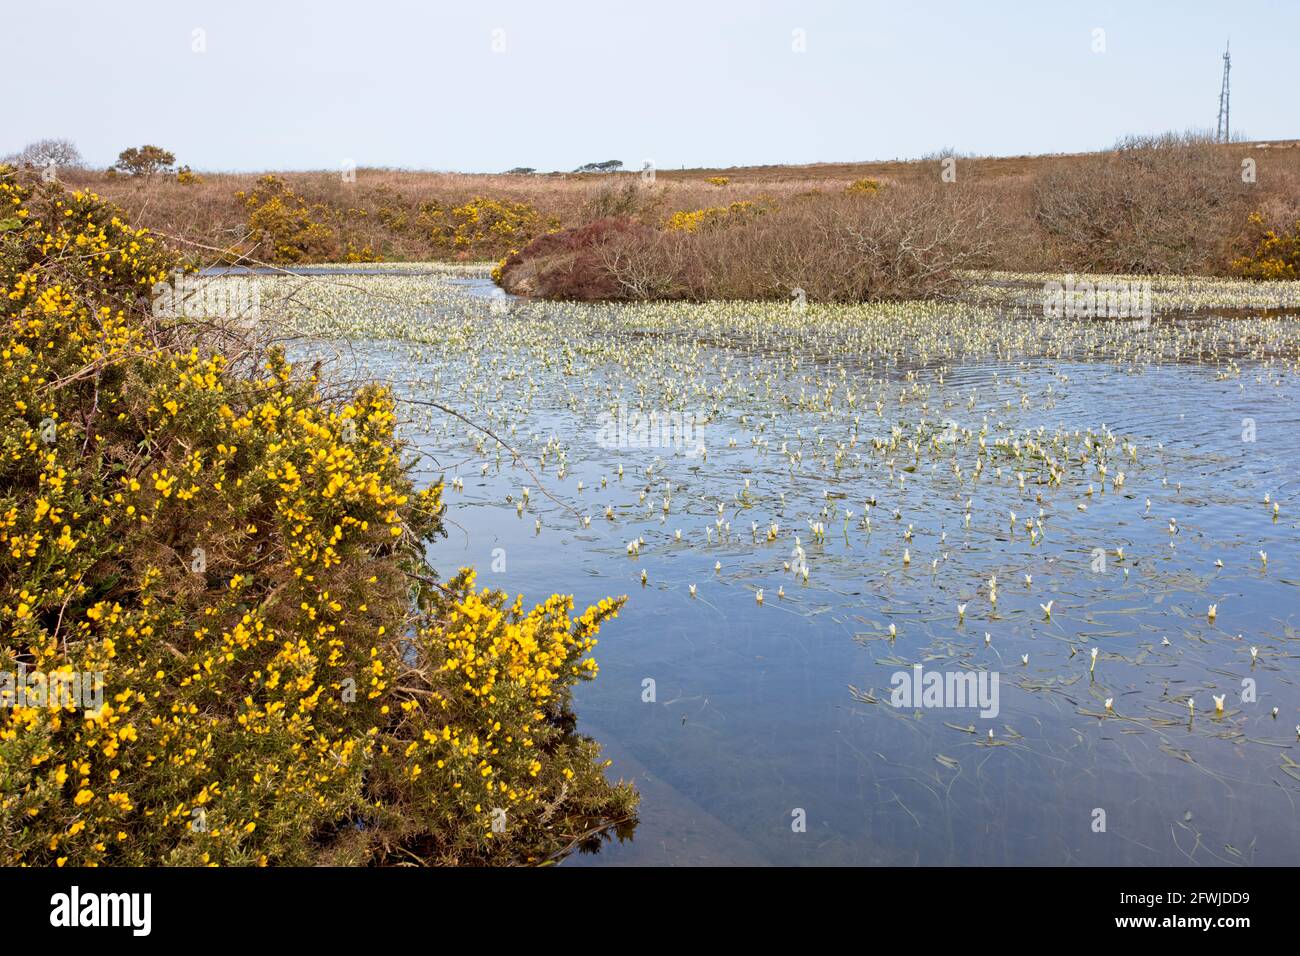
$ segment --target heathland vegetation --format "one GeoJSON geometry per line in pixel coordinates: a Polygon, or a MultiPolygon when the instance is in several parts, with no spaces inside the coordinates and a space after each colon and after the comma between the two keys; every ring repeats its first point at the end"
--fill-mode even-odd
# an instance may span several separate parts
{"type": "MultiPolygon", "coordinates": [[[[162,242],[98,196],[0,165],[0,659],[7,695],[0,713],[0,863],[7,865],[541,863],[632,820],[637,797],[629,786],[608,784],[596,744],[573,733],[569,689],[597,672],[591,654],[599,627],[618,613],[620,598],[574,612],[572,599],[556,594],[529,610],[520,598],[478,588],[471,569],[442,578],[428,565],[424,546],[442,530],[442,482],[416,488],[408,450],[394,438],[398,402],[386,387],[371,385],[349,394],[220,328],[154,314],[150,304],[181,262],[162,242]],[[74,675],[95,691],[92,704],[50,692],[74,675]]],[[[254,215],[285,198],[268,187],[250,208],[254,215]]]]}
{"type": "Polygon", "coordinates": [[[195,175],[185,167],[167,175],[127,176],[77,168],[59,172],[71,185],[96,189],[126,209],[131,219],[183,244],[183,251],[208,261],[281,263],[447,260],[504,260],[497,277],[511,291],[558,298],[775,299],[802,290],[811,300],[852,301],[952,294],[965,270],[1100,272],[1290,278],[1300,276],[1300,143],[1218,143],[1198,135],[1171,135],[1126,139],[1107,152],[1059,156],[980,158],[944,153],[918,161],[686,171],[616,171],[537,174],[524,167],[502,175],[479,175],[364,169],[339,172],[195,175]]]}

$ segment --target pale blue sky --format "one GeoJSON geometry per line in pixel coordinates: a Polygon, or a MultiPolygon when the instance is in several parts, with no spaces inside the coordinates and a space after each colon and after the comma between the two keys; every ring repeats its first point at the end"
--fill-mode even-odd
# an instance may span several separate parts
{"type": "Polygon", "coordinates": [[[1260,140],[1300,136],[1294,79],[1300,3],[1291,2],[997,2],[824,2],[820,0],[657,0],[645,3],[548,1],[423,3],[249,0],[31,0],[5,9],[5,71],[24,93],[0,129],[0,155],[44,136],[71,137],[92,164],[107,165],[123,147],[151,142],[172,149],[180,161],[202,170],[337,168],[348,159],[362,165],[494,172],[518,165],[557,170],[615,157],[636,168],[647,158],[662,168],[914,157],[944,147],[995,155],[1103,149],[1123,134],[1215,125],[1224,40],[1232,36],[1233,126],[1260,140]],[[193,52],[195,29],[205,30],[206,52],[193,52]],[[805,31],[806,53],[793,51],[795,29],[805,31]],[[1105,52],[1094,52],[1094,29],[1104,29],[1105,52]]]}

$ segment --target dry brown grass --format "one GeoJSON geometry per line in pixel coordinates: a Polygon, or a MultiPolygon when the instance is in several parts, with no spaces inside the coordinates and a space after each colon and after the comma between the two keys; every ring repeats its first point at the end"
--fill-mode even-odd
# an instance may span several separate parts
{"type": "MultiPolygon", "coordinates": [[[[495,257],[509,250],[486,247],[450,248],[434,242],[418,223],[421,206],[431,202],[450,209],[482,196],[533,206],[543,221],[571,228],[609,218],[629,218],[659,228],[675,213],[727,205],[739,201],[761,202],[783,212],[771,222],[804,223],[811,216],[831,217],[851,183],[866,178],[881,181],[884,195],[925,189],[940,182],[940,162],[927,160],[657,171],[654,183],[644,183],[638,173],[588,174],[475,174],[359,169],[352,184],[336,172],[279,173],[292,190],[312,205],[329,211],[340,249],[367,249],[389,260],[495,257]],[[725,175],[723,187],[707,181],[725,175]]],[[[1013,270],[1090,268],[1102,264],[1081,220],[1069,229],[1069,216],[1086,219],[1082,194],[1091,187],[1095,210],[1099,183],[1114,164],[1114,152],[1064,155],[958,158],[956,182],[943,187],[988,208],[988,231],[976,252],[980,265],[1013,270]],[[1048,185],[1062,195],[1054,210],[1043,198],[1048,185]]],[[[68,171],[70,184],[90,188],[123,207],[133,220],[200,250],[211,248],[258,255],[257,243],[249,242],[248,211],[236,193],[251,191],[262,174],[203,173],[201,182],[187,185],[159,178],[146,182],[89,171],[68,171]]],[[[1206,149],[1229,174],[1248,156],[1257,162],[1257,183],[1239,192],[1241,201],[1273,222],[1293,222],[1300,207],[1300,141],[1212,145],[1206,149]]],[[[1218,272],[1227,259],[1199,249],[1196,255],[1164,257],[1175,269],[1218,272]]],[[[1236,225],[1226,219],[1212,225],[1216,243],[1232,246],[1236,225]]],[[[1145,264],[1129,255],[1111,258],[1111,266],[1126,260],[1140,269],[1145,264]]],[[[1171,228],[1188,229],[1192,220],[1180,213],[1171,228]]],[[[1146,241],[1150,235],[1134,229],[1129,240],[1146,241]]]]}

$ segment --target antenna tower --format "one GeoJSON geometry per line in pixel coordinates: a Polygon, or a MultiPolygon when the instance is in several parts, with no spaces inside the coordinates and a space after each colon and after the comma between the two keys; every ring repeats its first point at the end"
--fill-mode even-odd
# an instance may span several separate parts
{"type": "Polygon", "coordinates": [[[1229,115],[1230,87],[1229,83],[1230,65],[1230,57],[1229,50],[1226,46],[1223,56],[1223,71],[1218,116],[1216,138],[1219,142],[1228,143],[1230,130],[1229,115]]]}

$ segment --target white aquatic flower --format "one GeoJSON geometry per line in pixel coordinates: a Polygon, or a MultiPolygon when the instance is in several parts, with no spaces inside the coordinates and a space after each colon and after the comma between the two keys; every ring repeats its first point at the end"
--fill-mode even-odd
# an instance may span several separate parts
{"type": "Polygon", "coordinates": [[[761,588],[756,591],[756,602],[761,605],[763,602],[764,592],[761,588]]]}
{"type": "Polygon", "coordinates": [[[697,586],[694,584],[689,584],[689,592],[692,597],[695,597],[697,592],[697,586]]]}
{"type": "Polygon", "coordinates": [[[985,632],[984,637],[984,642],[986,646],[991,645],[991,635],[989,632],[985,632]]]}
{"type": "Polygon", "coordinates": [[[715,561],[715,565],[714,568],[715,572],[720,572],[722,567],[720,561],[715,561]]]}
{"type": "Polygon", "coordinates": [[[957,606],[958,613],[959,615],[959,619],[963,619],[968,604],[960,604],[960,602],[957,606]]]}
{"type": "Polygon", "coordinates": [[[1025,584],[1027,587],[1032,585],[1032,574],[1025,574],[1024,576],[1025,584]]]}
{"type": "Polygon", "coordinates": [[[648,577],[647,571],[644,569],[642,569],[640,578],[643,585],[647,583],[648,577]]]}
{"type": "Polygon", "coordinates": [[[888,631],[891,638],[896,637],[897,633],[897,629],[895,623],[890,623],[888,627],[888,631]]]}
{"type": "Polygon", "coordinates": [[[905,566],[910,565],[911,561],[910,551],[905,548],[903,556],[903,563],[905,566]]]}
{"type": "Polygon", "coordinates": [[[1213,623],[1217,615],[1217,604],[1210,604],[1208,608],[1207,615],[1209,622],[1213,623]]]}
{"type": "Polygon", "coordinates": [[[1252,664],[1256,662],[1258,655],[1258,648],[1253,645],[1250,649],[1250,653],[1252,664]]]}
{"type": "Polygon", "coordinates": [[[1105,710],[1109,712],[1113,710],[1113,698],[1107,698],[1104,702],[1105,710]]]}
{"type": "Polygon", "coordinates": [[[1212,695],[1215,705],[1215,709],[1216,713],[1222,714],[1224,710],[1224,703],[1226,698],[1226,694],[1224,695],[1212,695]]]}
{"type": "Polygon", "coordinates": [[[1022,664],[1027,665],[1029,661],[1029,654],[1025,653],[1027,654],[1022,654],[1022,664]]]}
{"type": "Polygon", "coordinates": [[[1051,600],[1045,604],[1040,603],[1040,607],[1044,613],[1045,619],[1050,620],[1053,606],[1055,600],[1051,600]]]}

